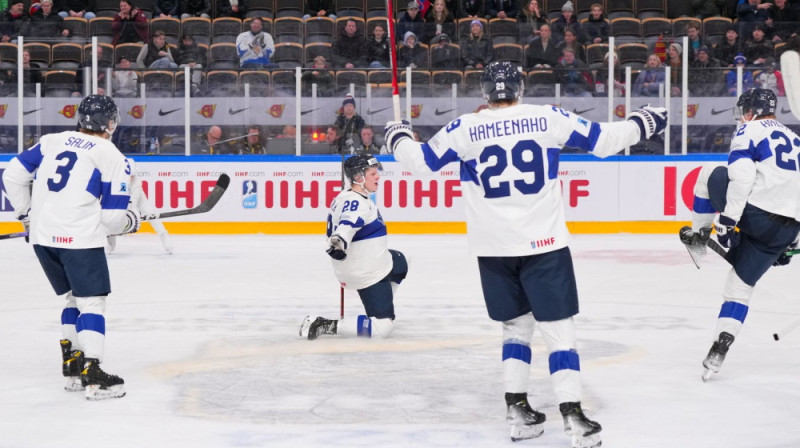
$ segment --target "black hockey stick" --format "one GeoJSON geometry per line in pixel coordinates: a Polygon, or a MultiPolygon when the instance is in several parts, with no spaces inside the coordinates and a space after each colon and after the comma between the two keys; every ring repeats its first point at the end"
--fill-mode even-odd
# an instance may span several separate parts
{"type": "MultiPolygon", "coordinates": [[[[719,255],[727,260],[727,256],[728,252],[715,240],[711,238],[709,238],[706,243],[707,247],[719,255]]],[[[785,251],[782,255],[789,257],[796,255],[800,253],[800,249],[794,249],[785,251]]]]}
{"type": "Polygon", "coordinates": [[[26,230],[25,232],[21,232],[6,234],[0,234],[0,240],[16,238],[23,237],[27,237],[30,235],[29,234],[26,230]]]}
{"type": "Polygon", "coordinates": [[[196,207],[189,209],[167,212],[142,216],[142,220],[148,220],[163,219],[181,216],[205,213],[211,210],[221,198],[229,185],[230,179],[228,175],[223,173],[219,178],[209,196],[200,204],[196,207]]]}

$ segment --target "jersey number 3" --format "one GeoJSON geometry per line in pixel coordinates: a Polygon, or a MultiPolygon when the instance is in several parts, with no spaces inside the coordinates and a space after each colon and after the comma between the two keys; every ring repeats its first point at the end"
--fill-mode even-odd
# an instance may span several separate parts
{"type": "Polygon", "coordinates": [[[499,181],[495,187],[491,185],[491,178],[502,174],[508,167],[508,157],[511,156],[511,164],[522,173],[533,173],[533,181],[529,183],[522,179],[514,180],[513,184],[516,189],[523,194],[537,194],[545,184],[545,171],[544,156],[541,146],[533,140],[520,140],[509,151],[498,145],[492,145],[485,147],[479,157],[480,164],[487,163],[493,155],[496,159],[496,163],[492,166],[487,166],[479,176],[487,198],[496,198],[511,196],[510,181],[499,181]],[[526,160],[525,154],[529,155],[526,160]]]}
{"type": "Polygon", "coordinates": [[[57,176],[52,177],[47,179],[47,184],[50,191],[57,192],[61,191],[66,185],[69,179],[71,170],[73,169],[78,157],[76,153],[71,151],[64,151],[56,156],[55,159],[59,161],[66,160],[66,163],[60,164],[55,173],[57,176]]]}

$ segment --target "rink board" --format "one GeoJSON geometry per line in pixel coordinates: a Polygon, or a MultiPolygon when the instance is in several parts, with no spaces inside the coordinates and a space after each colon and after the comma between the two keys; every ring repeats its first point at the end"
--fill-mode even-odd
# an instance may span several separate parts
{"type": "MultiPolygon", "coordinates": [[[[156,210],[163,212],[195,207],[207,196],[221,173],[226,173],[232,178],[228,191],[210,213],[177,218],[166,223],[170,232],[188,234],[316,234],[325,232],[325,219],[329,205],[341,188],[341,160],[336,156],[237,156],[149,157],[135,157],[137,176],[156,210]]],[[[564,208],[571,231],[575,233],[647,233],[672,232],[691,219],[692,190],[700,167],[706,163],[725,164],[725,155],[614,157],[601,160],[589,155],[562,155],[558,169],[562,187],[564,208]]],[[[380,157],[384,166],[380,189],[374,196],[391,233],[462,233],[466,231],[459,165],[454,162],[432,176],[419,176],[406,171],[391,156],[380,157]]],[[[16,232],[19,227],[0,180],[0,233],[16,232]]],[[[0,156],[0,173],[5,168],[11,156],[0,156]]]]}

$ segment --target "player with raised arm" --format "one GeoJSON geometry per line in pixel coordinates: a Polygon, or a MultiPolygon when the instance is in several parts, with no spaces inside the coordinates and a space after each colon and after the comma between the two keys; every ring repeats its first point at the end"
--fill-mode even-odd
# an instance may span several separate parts
{"type": "Polygon", "coordinates": [[[664,108],[645,107],[632,112],[626,121],[611,123],[595,123],[553,106],[519,104],[524,87],[519,67],[505,60],[487,65],[481,80],[483,96],[490,107],[477,113],[465,114],[452,121],[425,143],[415,142],[408,122],[389,122],[386,128],[386,144],[405,168],[416,173],[430,174],[453,162],[459,162],[465,204],[470,252],[477,256],[484,297],[490,319],[502,322],[503,334],[502,352],[507,420],[511,427],[511,439],[517,441],[542,435],[545,415],[531,408],[527,395],[531,357],[530,342],[537,321],[548,349],[551,378],[567,434],[571,436],[574,447],[599,447],[601,426],[584,415],[581,405],[580,367],[573,317],[580,311],[558,176],[559,151],[565,146],[577,147],[603,158],[663,131],[668,123],[664,108]]]}
{"type": "Polygon", "coordinates": [[[777,98],[772,90],[757,88],[742,94],[736,104],[741,123],[733,135],[727,166],[705,166],[700,170],[694,192],[692,226],[681,228],[680,239],[697,256],[703,254],[713,225],[720,245],[730,249],[725,257],[732,266],[722,291],[723,301],[718,317],[712,345],[703,362],[704,371],[702,377],[705,382],[719,371],[727,353],[745,320],[753,290],[757,282],[770,267],[788,264],[792,259],[783,252],[797,246],[800,229],[800,159],[800,136],[776,120],[777,98]]]}
{"type": "Polygon", "coordinates": [[[111,98],[103,95],[91,95],[82,100],[78,109],[78,130],[45,135],[32,147],[10,161],[3,177],[9,200],[19,220],[29,222],[31,243],[48,280],[57,294],[66,300],[61,316],[63,338],[60,342],[62,353],[62,373],[67,379],[66,389],[70,391],[85,391],[86,399],[97,400],[125,396],[123,378],[105,373],[100,367],[104,354],[106,296],[111,292],[109,273],[104,247],[107,235],[137,232],[140,219],[137,211],[128,209],[131,170],[127,160],[109,139],[120,121],[117,106],[111,98]]]}
{"type": "Polygon", "coordinates": [[[382,165],[373,155],[353,155],[344,162],[344,172],[352,188],[340,193],[332,202],[327,219],[328,254],[331,258],[335,274],[342,287],[357,290],[367,314],[358,316],[355,328],[346,328],[340,321],[314,316],[306,316],[301,324],[300,337],[314,339],[323,334],[330,335],[352,333],[362,337],[386,338],[391,334],[395,317],[393,299],[398,286],[406,276],[408,268],[407,261],[401,252],[387,248],[387,233],[385,224],[376,204],[368,196],[377,191],[382,165]]]}

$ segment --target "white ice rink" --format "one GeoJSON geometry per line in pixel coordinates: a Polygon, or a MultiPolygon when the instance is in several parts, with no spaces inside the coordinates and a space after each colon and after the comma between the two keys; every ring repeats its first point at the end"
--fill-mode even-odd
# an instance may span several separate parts
{"type": "MultiPolygon", "coordinates": [[[[175,255],[166,255],[154,234],[122,237],[110,259],[113,291],[108,304],[105,370],[125,378],[127,397],[96,403],[62,389],[59,352],[61,299],[54,296],[30,248],[21,239],[2,241],[0,326],[4,350],[0,388],[0,447],[8,447],[438,447],[569,447],[550,385],[544,345],[536,332],[529,394],[533,405],[548,415],[543,437],[512,444],[506,426],[501,370],[501,328],[486,317],[475,260],[468,255],[465,236],[390,236],[390,247],[403,251],[410,259],[410,271],[395,300],[397,318],[393,338],[383,341],[331,338],[309,341],[298,338],[298,323],[307,313],[339,316],[338,288],[320,236],[173,236],[175,255]]],[[[696,270],[676,235],[577,235],[572,242],[582,309],[577,319],[586,412],[603,425],[603,448],[800,448],[800,329],[775,343],[771,335],[800,317],[797,276],[800,261],[768,272],[757,287],[748,318],[721,371],[708,383],[701,382],[701,364],[713,335],[727,265],[713,253],[702,270],[696,270]]],[[[348,294],[345,310],[350,322],[363,309],[356,297],[348,294]]]]}

